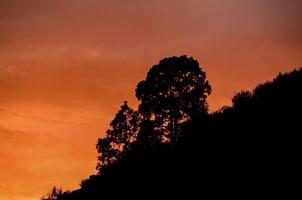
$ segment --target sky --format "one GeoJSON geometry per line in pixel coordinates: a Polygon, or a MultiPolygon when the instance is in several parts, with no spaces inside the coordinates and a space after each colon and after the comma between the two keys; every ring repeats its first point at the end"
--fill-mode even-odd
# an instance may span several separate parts
{"type": "Polygon", "coordinates": [[[144,79],[149,69],[164,57],[185,55],[192,56],[199,61],[201,67],[206,73],[214,92],[208,99],[211,112],[230,103],[234,93],[244,89],[251,89],[258,84],[271,79],[281,72],[286,72],[302,66],[302,1],[296,0],[112,0],[0,0],[0,200],[37,200],[51,190],[52,186],[61,186],[65,189],[76,189],[81,180],[96,172],[96,155],[95,145],[98,137],[102,137],[123,101],[128,100],[130,105],[136,109],[135,89],[138,82],[144,79]]]}

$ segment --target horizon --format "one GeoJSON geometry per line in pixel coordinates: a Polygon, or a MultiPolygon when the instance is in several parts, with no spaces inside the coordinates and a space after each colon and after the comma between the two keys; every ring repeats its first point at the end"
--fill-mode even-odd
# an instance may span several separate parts
{"type": "Polygon", "coordinates": [[[95,172],[97,153],[95,147],[98,138],[104,136],[109,124],[125,99],[133,109],[138,105],[135,95],[136,84],[145,78],[149,69],[165,57],[185,55],[191,56],[198,61],[201,68],[206,74],[213,91],[208,100],[210,112],[231,104],[231,99],[234,94],[242,90],[251,90],[259,84],[271,80],[280,73],[289,72],[302,66],[302,17],[300,11],[302,2],[298,0],[285,1],[277,0],[257,0],[253,1],[241,0],[200,1],[196,0],[180,1],[165,0],[145,1],[117,1],[75,0],[72,4],[66,0],[47,1],[29,0],[25,2],[18,0],[0,1],[0,140],[0,200],[30,200],[39,199],[55,186],[71,189],[77,188],[80,181],[95,172]]]}

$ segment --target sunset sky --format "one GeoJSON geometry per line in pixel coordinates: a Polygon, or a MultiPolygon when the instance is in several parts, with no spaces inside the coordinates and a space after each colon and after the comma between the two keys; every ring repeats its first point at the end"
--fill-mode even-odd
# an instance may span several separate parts
{"type": "Polygon", "coordinates": [[[302,0],[296,0],[106,0],[0,0],[0,200],[37,200],[51,190],[52,186],[61,186],[65,189],[75,189],[83,178],[95,173],[96,159],[95,145],[97,138],[103,136],[109,123],[124,100],[128,100],[130,105],[135,108],[137,104],[134,91],[137,83],[145,77],[149,68],[163,58],[169,56],[189,55],[197,59],[212,85],[213,92],[209,99],[210,110],[213,111],[224,105],[230,105],[232,96],[236,91],[253,88],[256,84],[271,79],[279,73],[289,71],[302,65],[302,0]]]}

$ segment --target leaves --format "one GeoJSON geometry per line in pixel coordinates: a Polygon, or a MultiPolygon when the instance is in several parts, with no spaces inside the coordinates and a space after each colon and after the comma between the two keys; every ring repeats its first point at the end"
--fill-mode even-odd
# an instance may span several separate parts
{"type": "Polygon", "coordinates": [[[182,122],[190,119],[200,112],[206,113],[208,109],[206,101],[207,96],[211,93],[211,88],[206,78],[206,76],[199,66],[198,62],[191,57],[182,56],[180,57],[172,57],[163,59],[159,64],[152,67],[148,73],[146,79],[142,81],[137,85],[136,94],[137,99],[141,101],[139,108],[139,111],[143,114],[145,118],[151,121],[155,124],[155,128],[162,131],[162,135],[168,135],[172,140],[179,131],[178,128],[182,122]]]}
{"type": "Polygon", "coordinates": [[[139,129],[139,121],[140,121],[138,112],[135,111],[128,106],[126,101],[124,103],[110,124],[111,128],[106,131],[106,137],[98,140],[97,145],[97,149],[99,154],[98,159],[97,169],[101,170],[102,167],[110,164],[118,160],[122,155],[124,151],[128,150],[129,144],[135,141],[136,136],[139,129]]]}

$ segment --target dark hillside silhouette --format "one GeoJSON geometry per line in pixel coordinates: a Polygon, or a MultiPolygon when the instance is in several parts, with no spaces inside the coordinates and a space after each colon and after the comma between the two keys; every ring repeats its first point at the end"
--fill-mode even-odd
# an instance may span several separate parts
{"type": "Polygon", "coordinates": [[[169,198],[185,195],[184,199],[200,198],[206,194],[228,196],[238,196],[242,193],[247,197],[263,192],[267,194],[274,192],[278,194],[288,188],[295,189],[299,186],[294,184],[297,179],[300,168],[301,147],[302,79],[302,68],[285,74],[280,74],[272,81],[259,85],[252,91],[241,91],[232,98],[233,106],[225,107],[212,114],[208,114],[206,98],[211,92],[211,88],[197,62],[192,58],[183,56],[164,59],[150,70],[146,79],[138,84],[136,94],[141,103],[138,111],[133,111],[125,102],[111,124],[106,137],[98,141],[97,148],[100,155],[98,165],[99,174],[91,176],[82,182],[79,190],[64,193],[58,192],[49,199],[70,200],[88,200],[112,198],[142,198],[153,197],[157,199],[165,196],[169,198]]]}

